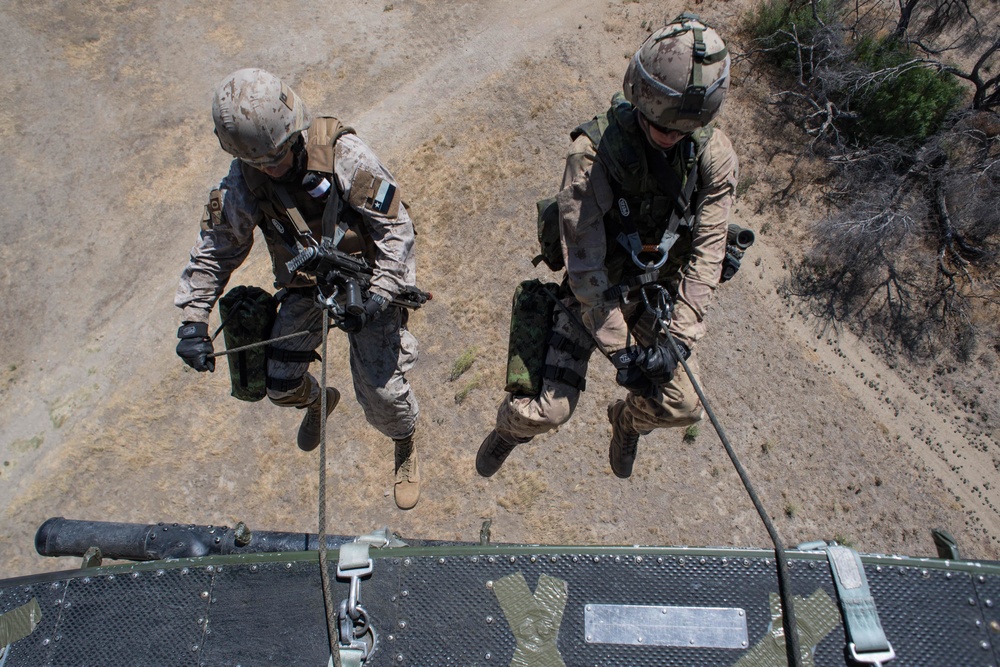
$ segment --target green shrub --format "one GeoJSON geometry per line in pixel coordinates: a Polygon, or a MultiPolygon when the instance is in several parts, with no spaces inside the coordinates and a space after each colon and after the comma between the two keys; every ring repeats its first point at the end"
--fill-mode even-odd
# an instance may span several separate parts
{"type": "MultiPolygon", "coordinates": [[[[855,99],[853,107],[859,118],[858,127],[861,138],[872,139],[879,137],[909,138],[921,141],[936,133],[946,116],[961,103],[962,88],[954,75],[923,67],[912,67],[895,76],[871,86],[855,99]]],[[[876,72],[897,67],[914,59],[913,55],[893,40],[864,39],[860,41],[854,51],[857,61],[869,71],[876,72]]]]}
{"type": "MultiPolygon", "coordinates": [[[[768,50],[768,59],[780,68],[796,75],[799,73],[799,57],[795,46],[784,33],[792,33],[797,34],[801,43],[809,42],[815,31],[819,26],[815,19],[810,2],[782,0],[764,0],[748,14],[743,27],[757,43],[757,47],[768,50]]],[[[818,3],[817,12],[825,23],[835,18],[830,0],[822,0],[818,3]]],[[[806,71],[807,76],[811,73],[806,71]]]]}

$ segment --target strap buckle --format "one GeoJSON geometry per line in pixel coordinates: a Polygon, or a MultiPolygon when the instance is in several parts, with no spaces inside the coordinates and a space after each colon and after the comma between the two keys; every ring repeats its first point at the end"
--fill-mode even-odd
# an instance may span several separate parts
{"type": "Polygon", "coordinates": [[[875,665],[875,667],[882,667],[883,663],[887,662],[896,658],[896,655],[890,643],[887,642],[888,650],[867,652],[859,654],[856,649],[855,643],[851,642],[848,645],[848,651],[852,660],[858,663],[875,665]]]}

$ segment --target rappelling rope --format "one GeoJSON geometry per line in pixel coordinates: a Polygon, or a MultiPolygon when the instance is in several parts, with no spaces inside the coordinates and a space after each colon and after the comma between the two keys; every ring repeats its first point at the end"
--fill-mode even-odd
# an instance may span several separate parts
{"type": "Polygon", "coordinates": [[[339,636],[336,621],[337,611],[333,604],[329,567],[327,563],[326,516],[326,444],[327,402],[326,380],[327,376],[327,347],[329,324],[329,311],[323,308],[321,380],[320,378],[321,406],[319,458],[319,499],[318,522],[319,560],[329,644],[334,667],[341,667],[339,648],[339,636]]]}

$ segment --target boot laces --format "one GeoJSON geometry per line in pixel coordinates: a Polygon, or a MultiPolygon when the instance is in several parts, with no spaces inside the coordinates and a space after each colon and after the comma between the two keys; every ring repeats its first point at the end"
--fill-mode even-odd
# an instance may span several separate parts
{"type": "Polygon", "coordinates": [[[509,441],[497,435],[497,444],[493,447],[492,456],[498,459],[505,459],[519,443],[513,441],[509,441]]]}
{"type": "Polygon", "coordinates": [[[628,432],[623,429],[622,428],[621,453],[623,457],[627,457],[634,458],[636,453],[638,440],[640,435],[641,434],[628,432]]]}

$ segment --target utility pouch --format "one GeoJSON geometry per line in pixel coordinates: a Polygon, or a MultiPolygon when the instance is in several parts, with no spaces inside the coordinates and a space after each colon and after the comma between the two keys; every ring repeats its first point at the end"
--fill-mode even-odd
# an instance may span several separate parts
{"type": "Polygon", "coordinates": [[[552,328],[555,303],[545,290],[555,295],[559,285],[552,283],[543,283],[535,278],[519,284],[513,296],[508,356],[506,391],[523,396],[536,396],[540,394],[545,371],[545,363],[549,338],[552,328]]]}
{"type": "Polygon", "coordinates": [[[546,199],[536,202],[537,216],[537,232],[540,249],[540,254],[533,258],[532,264],[537,267],[539,263],[544,262],[551,271],[558,271],[564,268],[565,264],[562,254],[559,226],[559,211],[556,197],[546,199]]]}
{"type": "MultiPolygon", "coordinates": [[[[255,286],[236,286],[220,299],[219,306],[227,350],[261,342],[269,339],[276,316],[278,300],[267,291],[255,286]]],[[[233,397],[246,401],[258,401],[266,397],[267,346],[260,346],[227,356],[229,366],[233,397]]]]}

